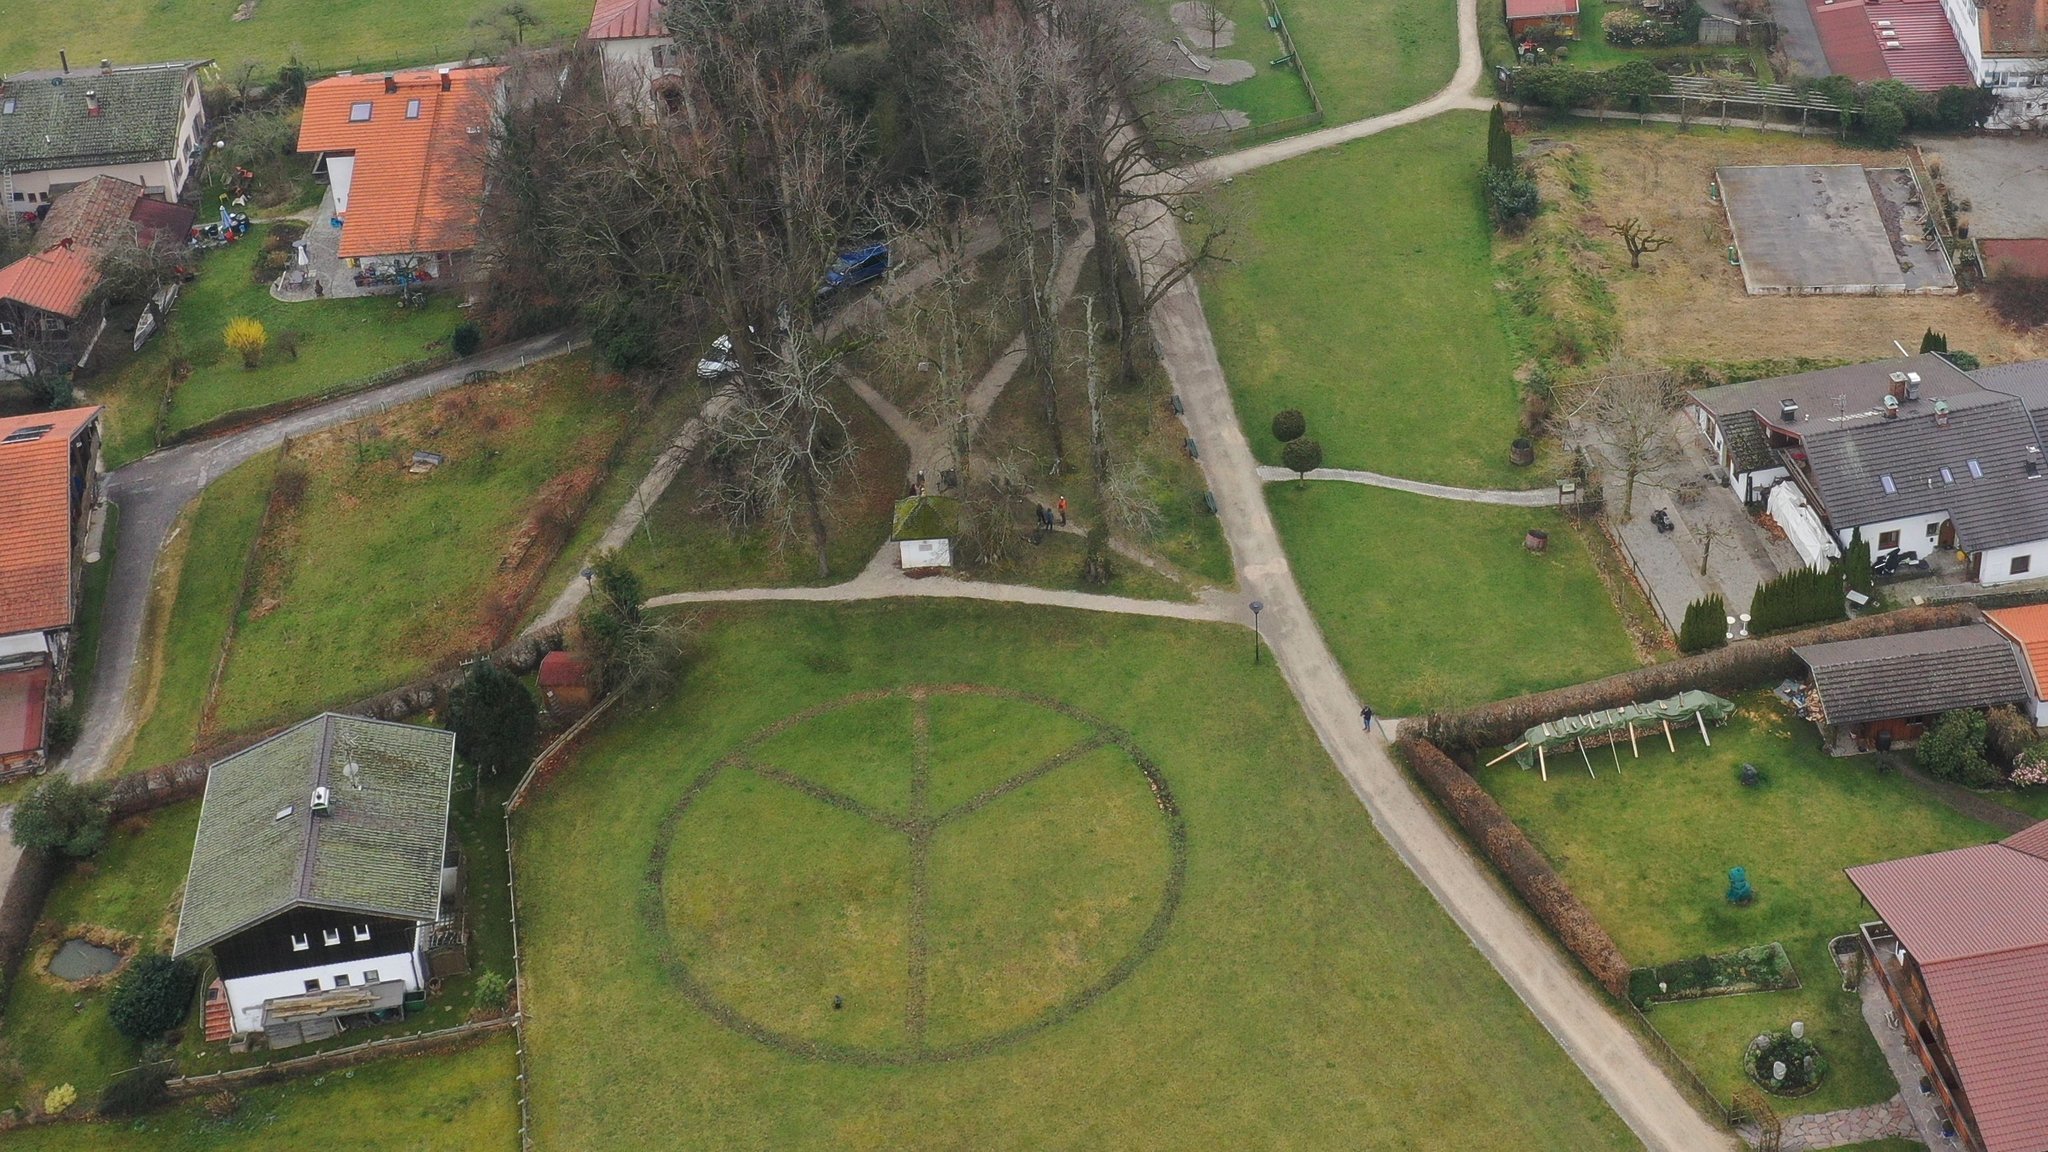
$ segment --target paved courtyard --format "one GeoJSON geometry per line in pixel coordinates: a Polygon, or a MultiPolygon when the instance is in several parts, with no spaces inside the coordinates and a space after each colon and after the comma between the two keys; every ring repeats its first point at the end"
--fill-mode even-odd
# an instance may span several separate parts
{"type": "Polygon", "coordinates": [[[1943,138],[1919,143],[1930,164],[1938,158],[1954,196],[1970,201],[1968,212],[1972,235],[1982,238],[2048,238],[2048,197],[2041,190],[2048,187],[2048,139],[2033,134],[2007,133],[1996,136],[1943,138]]]}
{"type": "Polygon", "coordinates": [[[1910,174],[1902,170],[1867,170],[1859,164],[1730,166],[1715,170],[1747,288],[1750,294],[1953,294],[1956,282],[1938,243],[1923,239],[1923,216],[1910,174]]]}

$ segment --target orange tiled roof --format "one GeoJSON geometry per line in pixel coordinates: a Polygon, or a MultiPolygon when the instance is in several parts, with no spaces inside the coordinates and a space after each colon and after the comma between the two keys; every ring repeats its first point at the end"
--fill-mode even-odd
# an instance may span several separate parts
{"type": "Polygon", "coordinates": [[[0,298],[72,319],[77,318],[87,297],[101,280],[89,257],[70,246],[59,244],[42,252],[30,254],[0,269],[0,298]]]}
{"type": "Polygon", "coordinates": [[[596,0],[586,37],[591,40],[655,38],[669,35],[662,16],[666,0],[596,0]]]}
{"type": "Polygon", "coordinates": [[[2037,691],[2048,690],[2048,603],[1985,611],[1985,619],[1995,628],[2020,645],[2037,691]]]}
{"type": "Polygon", "coordinates": [[[0,636],[68,626],[72,617],[71,581],[70,444],[80,431],[97,418],[101,408],[93,407],[0,418],[0,636]],[[9,435],[46,424],[49,428],[36,439],[4,444],[9,435]]]}
{"type": "Polygon", "coordinates": [[[297,150],[353,155],[356,159],[338,252],[345,257],[462,251],[474,247],[496,88],[505,68],[452,69],[444,91],[440,74],[432,70],[328,78],[308,88],[297,150]],[[350,118],[358,105],[369,105],[368,120],[350,118]],[[406,114],[417,100],[417,115],[406,114]]]}

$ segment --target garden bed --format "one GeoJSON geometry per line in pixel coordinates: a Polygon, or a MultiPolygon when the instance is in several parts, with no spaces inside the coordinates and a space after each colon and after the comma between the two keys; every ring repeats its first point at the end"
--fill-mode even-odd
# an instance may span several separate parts
{"type": "Polygon", "coordinates": [[[1775,942],[1729,952],[1697,956],[1661,965],[1635,969],[1630,975],[1630,999],[1640,1007],[1654,1004],[1802,987],[1799,977],[1781,943],[1775,942]]]}

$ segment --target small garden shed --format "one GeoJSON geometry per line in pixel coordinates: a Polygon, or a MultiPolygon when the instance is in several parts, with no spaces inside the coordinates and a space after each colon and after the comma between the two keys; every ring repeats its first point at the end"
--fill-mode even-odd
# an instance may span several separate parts
{"type": "Polygon", "coordinates": [[[1809,668],[1815,689],[1808,711],[1837,755],[1877,750],[1917,741],[1929,720],[1947,710],[2022,703],[2029,697],[2019,655],[2011,641],[1988,626],[1980,624],[1798,647],[1793,651],[1809,668]]]}
{"type": "Polygon", "coordinates": [[[544,656],[538,668],[537,679],[548,712],[553,715],[576,714],[588,709],[593,701],[593,674],[587,659],[566,651],[553,651],[544,656]]]}
{"type": "Polygon", "coordinates": [[[898,501],[894,513],[891,539],[899,543],[899,565],[904,572],[912,574],[930,574],[952,567],[951,545],[958,518],[957,502],[946,497],[919,494],[898,501]]]}

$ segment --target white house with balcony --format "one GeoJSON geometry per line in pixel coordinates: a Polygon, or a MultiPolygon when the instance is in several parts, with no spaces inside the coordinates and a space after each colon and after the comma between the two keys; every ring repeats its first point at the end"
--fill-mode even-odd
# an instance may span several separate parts
{"type": "Polygon", "coordinates": [[[192,60],[118,66],[105,59],[96,67],[22,72],[0,76],[0,200],[7,211],[32,214],[62,193],[103,174],[141,186],[147,195],[176,202],[195,172],[204,147],[204,114],[199,74],[212,60],[192,60]]]}
{"type": "Polygon", "coordinates": [[[1989,127],[2038,128],[2048,125],[2048,0],[1994,0],[1986,5],[1975,0],[1942,0],[1943,8],[1977,83],[1996,92],[2001,103],[1989,127]]]}

